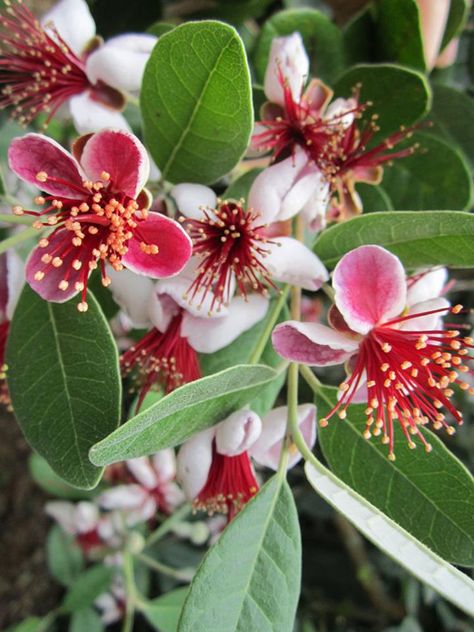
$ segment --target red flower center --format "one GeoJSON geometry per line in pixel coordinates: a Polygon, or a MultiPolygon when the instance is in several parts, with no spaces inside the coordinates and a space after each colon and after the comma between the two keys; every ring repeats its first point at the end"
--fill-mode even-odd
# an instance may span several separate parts
{"type": "Polygon", "coordinates": [[[262,234],[267,225],[257,223],[260,214],[244,209],[243,202],[225,202],[219,202],[217,209],[203,209],[203,218],[199,220],[180,218],[193,242],[193,253],[201,258],[194,281],[187,291],[191,302],[198,292],[203,291],[201,301],[202,303],[210,290],[215,294],[211,304],[211,312],[217,303],[218,308],[230,301],[234,277],[241,295],[246,296],[248,288],[266,295],[268,285],[275,287],[262,260],[270,250],[264,246],[274,243],[262,234]]]}
{"type": "Polygon", "coordinates": [[[79,545],[85,554],[89,554],[93,549],[103,546],[104,544],[98,533],[97,528],[89,531],[76,534],[76,540],[79,545]]]}
{"type": "Polygon", "coordinates": [[[389,445],[389,458],[394,461],[393,447],[394,443],[393,422],[398,420],[411,448],[416,448],[411,436],[417,436],[425,446],[426,452],[432,450],[419,428],[430,422],[435,430],[444,427],[450,435],[456,430],[448,422],[440,409],[444,407],[458,424],[462,424],[462,413],[450,402],[454,392],[451,386],[455,382],[462,389],[474,392],[474,388],[460,378],[460,374],[470,372],[464,361],[473,359],[468,352],[474,347],[472,338],[462,337],[459,330],[401,330],[396,325],[427,315],[446,312],[459,313],[461,305],[397,318],[375,327],[366,335],[359,348],[351,375],[340,386],[342,395],[338,403],[325,418],[319,421],[322,426],[327,425],[327,420],[335,413],[344,420],[346,411],[365,375],[367,382],[368,405],[366,409],[367,421],[364,437],[382,435],[382,442],[389,445]]]}
{"type": "Polygon", "coordinates": [[[226,456],[217,452],[214,440],[212,463],[205,486],[200,491],[193,504],[195,509],[206,511],[211,515],[215,513],[222,513],[227,515],[229,522],[256,493],[259,488],[248,453],[244,452],[235,456],[226,456]]]}

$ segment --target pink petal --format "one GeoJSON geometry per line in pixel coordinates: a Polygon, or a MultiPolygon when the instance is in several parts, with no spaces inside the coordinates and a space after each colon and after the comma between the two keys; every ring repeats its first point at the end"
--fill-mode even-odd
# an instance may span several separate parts
{"type": "Polygon", "coordinates": [[[246,451],[253,445],[260,435],[262,427],[262,423],[260,418],[257,414],[250,410],[237,410],[216,426],[216,448],[219,453],[228,456],[236,456],[246,451]]]}
{"type": "Polygon", "coordinates": [[[33,133],[13,139],[8,150],[8,160],[10,168],[22,179],[34,185],[47,193],[73,199],[81,198],[85,193],[78,192],[77,188],[83,191],[83,177],[79,166],[72,156],[55,141],[47,137],[33,133]],[[57,178],[62,182],[53,182],[50,178],[43,182],[39,182],[36,177],[39,172],[44,172],[51,178],[57,178]]]}
{"type": "Polygon", "coordinates": [[[326,326],[316,323],[304,323],[296,321],[286,321],[275,328],[272,335],[273,346],[279,355],[289,360],[317,366],[325,366],[341,364],[347,360],[358,348],[358,342],[353,339],[326,326]]]}
{"type": "Polygon", "coordinates": [[[438,56],[449,13],[450,5],[450,0],[438,0],[434,3],[433,0],[417,0],[417,3],[420,16],[420,22],[425,61],[428,70],[432,69],[438,56]]]}
{"type": "Polygon", "coordinates": [[[359,247],[346,254],[337,265],[333,274],[333,286],[335,290],[335,302],[344,319],[351,329],[362,334],[368,333],[374,326],[400,314],[405,309],[407,292],[405,272],[399,259],[383,248],[375,245],[368,245],[359,247]]]}
{"type": "Polygon", "coordinates": [[[290,35],[276,38],[273,39],[264,81],[264,86],[265,94],[269,100],[284,106],[284,97],[283,88],[280,82],[279,75],[281,72],[289,87],[294,100],[299,102],[303,86],[309,73],[309,60],[305,50],[303,40],[299,32],[295,32],[290,35]]]}
{"type": "Polygon", "coordinates": [[[329,276],[325,267],[318,257],[306,246],[296,239],[289,237],[280,237],[272,239],[272,244],[268,253],[263,260],[265,266],[275,280],[282,282],[291,284],[306,289],[315,291],[321,288],[322,284],[328,280],[329,276]]]}
{"type": "Polygon", "coordinates": [[[130,240],[128,244],[128,251],[122,259],[124,265],[134,272],[155,278],[162,278],[177,274],[184,268],[192,253],[192,241],[179,223],[160,214],[149,212],[145,221],[140,222],[138,229],[140,236],[130,240]],[[143,239],[146,243],[158,245],[159,251],[156,255],[147,254],[141,250],[140,245],[143,239]]]}
{"type": "Polygon", "coordinates": [[[114,191],[122,192],[135,199],[144,186],[148,178],[150,169],[148,154],[140,141],[132,134],[124,130],[106,129],[93,135],[86,143],[81,158],[81,164],[88,176],[93,180],[98,180],[104,171],[109,174],[114,191]]]}
{"type": "Polygon", "coordinates": [[[212,461],[212,446],[215,435],[215,429],[211,428],[195,435],[181,446],[177,456],[177,478],[189,500],[194,500],[205,484],[208,476],[212,461]]]}

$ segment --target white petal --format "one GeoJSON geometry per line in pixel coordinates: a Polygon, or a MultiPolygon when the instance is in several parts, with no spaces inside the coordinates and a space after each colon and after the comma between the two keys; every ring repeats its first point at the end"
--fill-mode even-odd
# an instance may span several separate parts
{"type": "Polygon", "coordinates": [[[309,60],[305,50],[303,41],[301,36],[297,31],[289,36],[274,38],[272,44],[265,76],[264,87],[265,94],[269,100],[284,106],[284,95],[283,88],[278,77],[281,72],[291,91],[294,100],[299,102],[302,90],[309,73],[309,60]]]}
{"type": "Polygon", "coordinates": [[[319,184],[315,188],[311,196],[301,210],[301,215],[305,221],[310,231],[314,232],[318,232],[322,230],[326,227],[326,215],[328,206],[330,199],[330,185],[321,175],[319,179],[319,184]]]}
{"type": "Polygon", "coordinates": [[[206,483],[212,461],[212,445],[215,434],[215,429],[211,428],[194,436],[183,444],[180,449],[177,456],[177,478],[183,488],[187,498],[190,500],[194,500],[206,483]]]}
{"type": "Polygon", "coordinates": [[[173,317],[179,313],[179,306],[174,299],[167,294],[159,294],[157,284],[155,286],[147,302],[149,316],[152,323],[160,332],[165,332],[167,329],[173,317]]]}
{"type": "Polygon", "coordinates": [[[329,278],[328,272],[318,257],[308,248],[300,242],[290,237],[280,237],[272,240],[276,244],[272,244],[270,252],[264,259],[264,264],[274,279],[283,282],[290,283],[309,290],[318,290],[329,278]]]}
{"type": "Polygon", "coordinates": [[[228,456],[236,456],[248,450],[253,445],[260,435],[262,428],[262,422],[259,416],[251,410],[238,410],[233,413],[222,422],[216,426],[216,448],[219,453],[228,456]]]}
{"type": "Polygon", "coordinates": [[[355,109],[357,106],[357,101],[352,98],[349,99],[339,98],[333,101],[328,107],[324,115],[324,120],[340,125],[344,128],[348,128],[353,123],[355,116],[355,109]]]}
{"type": "MultiPolygon", "coordinates": [[[[442,317],[448,312],[437,312],[439,313],[425,315],[402,322],[399,328],[406,330],[418,331],[438,329],[442,327],[442,317]]],[[[417,303],[409,308],[408,315],[411,315],[450,307],[449,301],[444,298],[440,297],[417,303]]]]}
{"type": "Polygon", "coordinates": [[[144,69],[153,48],[157,41],[155,36],[143,34],[128,34],[112,38],[88,56],[86,63],[86,74],[91,82],[95,83],[101,80],[106,84],[120,90],[131,92],[139,91],[142,81],[144,69]]]}
{"type": "Polygon", "coordinates": [[[158,480],[156,474],[148,457],[138,457],[126,461],[127,467],[135,478],[137,482],[147,489],[152,489],[156,487],[158,483],[158,480]]]}
{"type": "Polygon", "coordinates": [[[130,484],[128,485],[120,485],[110,489],[101,494],[98,498],[99,505],[106,509],[132,509],[141,505],[147,497],[147,491],[141,486],[137,484],[130,484]]]}
{"type": "Polygon", "coordinates": [[[136,328],[145,328],[150,326],[151,322],[149,314],[149,302],[154,290],[154,284],[152,280],[142,275],[138,275],[126,269],[118,272],[108,266],[107,273],[112,281],[110,287],[113,297],[116,302],[130,319],[136,328]]]}
{"type": "MultiPolygon", "coordinates": [[[[69,45],[73,52],[80,56],[89,41],[95,36],[96,30],[95,23],[88,6],[86,0],[61,0],[52,7],[42,18],[41,23],[43,27],[47,27],[48,23],[53,23],[62,39],[69,45]]],[[[48,33],[54,38],[54,34],[51,29],[47,29],[48,33]]]]}
{"type": "Polygon", "coordinates": [[[217,198],[213,190],[206,186],[200,184],[186,183],[182,183],[173,187],[171,191],[171,195],[174,199],[177,205],[178,213],[183,215],[189,218],[198,220],[203,218],[203,213],[200,207],[205,207],[211,209],[215,209],[217,204],[217,198]]]}
{"type": "Polygon", "coordinates": [[[155,516],[157,512],[157,505],[156,501],[153,497],[149,496],[144,498],[142,503],[141,503],[134,508],[127,512],[126,517],[126,522],[128,526],[132,526],[146,522],[155,516]]]}
{"type": "Polygon", "coordinates": [[[420,277],[412,284],[408,278],[407,305],[409,306],[434,298],[439,297],[447,281],[448,273],[447,268],[439,268],[425,272],[420,271],[413,276],[420,277]]]}
{"type": "Polygon", "coordinates": [[[89,91],[86,91],[76,96],[73,96],[69,101],[70,112],[76,129],[80,134],[85,134],[91,132],[96,132],[106,128],[122,129],[128,131],[132,130],[123,115],[118,111],[100,103],[89,96],[89,91]]]}
{"type": "Polygon", "coordinates": [[[98,526],[99,518],[99,509],[95,504],[84,501],[78,503],[76,506],[76,525],[78,533],[85,533],[94,530],[98,526]]]}
{"type": "Polygon", "coordinates": [[[76,512],[74,503],[63,501],[52,501],[45,504],[45,510],[46,514],[53,518],[66,533],[71,534],[77,533],[76,524],[76,512]]]}
{"type": "Polygon", "coordinates": [[[240,296],[232,299],[229,305],[227,315],[217,318],[196,317],[188,313],[184,313],[181,329],[181,335],[187,338],[189,343],[196,351],[204,353],[212,353],[228,345],[244,332],[263,319],[267,311],[269,302],[265,297],[253,293],[246,300],[240,296]]]}
{"type": "Polygon", "coordinates": [[[6,316],[8,320],[12,319],[18,299],[23,287],[25,279],[24,272],[24,263],[15,250],[10,250],[6,252],[7,276],[7,283],[8,295],[6,309],[6,316]]]}
{"type": "Polygon", "coordinates": [[[154,454],[151,458],[159,484],[165,483],[174,479],[176,475],[176,459],[174,449],[165,449],[154,454]]]}

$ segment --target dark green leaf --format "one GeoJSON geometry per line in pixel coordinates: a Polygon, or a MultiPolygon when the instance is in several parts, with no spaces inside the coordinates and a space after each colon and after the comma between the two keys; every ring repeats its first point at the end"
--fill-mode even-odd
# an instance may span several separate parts
{"type": "Polygon", "coordinates": [[[39,487],[48,494],[61,498],[73,500],[82,500],[92,498],[95,492],[88,490],[82,490],[67,484],[63,479],[56,474],[48,464],[46,460],[37,453],[32,453],[29,458],[28,463],[30,475],[39,487]]]}
{"type": "Polygon", "coordinates": [[[382,185],[375,186],[364,183],[358,183],[356,187],[357,191],[361,199],[363,206],[363,212],[368,213],[382,211],[393,211],[393,205],[382,185]]]}
{"type": "Polygon", "coordinates": [[[333,268],[344,254],[361,245],[368,244],[377,244],[386,248],[399,257],[407,268],[413,268],[441,265],[456,267],[474,267],[474,250],[472,246],[474,234],[474,216],[466,213],[453,211],[427,211],[409,212],[374,213],[360,216],[330,228],[320,235],[315,244],[314,251],[323,261],[327,267],[333,268]]]}
{"type": "Polygon", "coordinates": [[[97,33],[106,38],[119,34],[144,31],[150,24],[161,16],[162,9],[160,0],[155,0],[151,2],[148,0],[134,0],[134,3],[127,0],[114,0],[112,11],[109,0],[92,0],[92,11],[97,27],[97,33]]]}
{"type": "Polygon", "coordinates": [[[102,632],[105,628],[98,613],[91,608],[84,608],[74,612],[71,617],[69,632],[102,632]]]}
{"type": "Polygon", "coordinates": [[[93,463],[104,465],[118,461],[153,453],[161,449],[178,445],[196,433],[209,427],[222,420],[235,410],[244,406],[257,395],[262,387],[278,377],[272,368],[260,365],[240,365],[180,387],[147,409],[131,419],[110,435],[91,449],[90,456],[93,463]]]}
{"type": "Polygon", "coordinates": [[[48,566],[52,576],[62,584],[68,586],[74,582],[81,572],[84,566],[84,559],[80,548],[73,537],[62,530],[58,525],[54,525],[49,532],[46,546],[48,566]]]}
{"type": "Polygon", "coordinates": [[[263,82],[267,65],[273,38],[290,35],[296,31],[300,33],[303,39],[307,53],[311,63],[311,75],[319,78],[330,83],[342,71],[344,62],[344,51],[341,31],[331,22],[329,18],[318,10],[301,8],[281,11],[272,16],[263,26],[256,50],[255,57],[255,66],[258,79],[263,82]]]}
{"type": "Polygon", "coordinates": [[[346,62],[348,66],[372,61],[375,55],[376,37],[376,29],[373,14],[373,9],[370,5],[365,7],[350,20],[343,28],[343,36],[346,62]]]}
{"type": "Polygon", "coordinates": [[[179,619],[182,607],[188,592],[188,588],[181,588],[168,593],[158,598],[148,602],[140,609],[152,627],[160,632],[177,632],[179,619]]]}
{"type": "Polygon", "coordinates": [[[450,5],[450,10],[440,50],[443,50],[447,44],[451,41],[451,39],[457,35],[463,27],[469,15],[470,2],[467,0],[451,0],[450,5]]]}
{"type": "Polygon", "coordinates": [[[239,0],[239,2],[229,2],[229,0],[215,0],[211,5],[210,9],[205,8],[196,12],[194,15],[198,18],[210,18],[222,20],[230,23],[234,25],[239,25],[246,20],[250,18],[256,18],[260,17],[272,0],[239,0]]]}
{"type": "Polygon", "coordinates": [[[166,33],[174,29],[176,25],[167,22],[157,21],[147,28],[147,33],[160,37],[166,33]]]}
{"type": "MultiPolygon", "coordinates": [[[[395,436],[394,451],[397,459],[392,462],[387,459],[387,446],[374,436],[369,442],[362,436],[366,426],[365,405],[351,405],[346,420],[332,419],[326,428],[320,429],[319,441],[325,457],[335,474],[433,551],[451,563],[474,566],[474,524],[472,517],[474,510],[474,480],[461,462],[450,452],[436,435],[423,428],[422,433],[433,448],[431,454],[426,454],[420,441],[413,437],[418,449],[410,449],[400,425],[395,422],[395,436]]],[[[324,400],[318,398],[318,409],[321,416],[325,416],[331,409],[324,400]]],[[[337,400],[333,389],[327,389],[326,393],[334,404],[337,400]]]]}
{"type": "Polygon", "coordinates": [[[234,199],[238,200],[242,198],[247,200],[250,189],[257,176],[261,173],[262,169],[258,168],[255,168],[248,171],[232,182],[224,193],[223,197],[227,199],[234,199]]]}
{"type": "Polygon", "coordinates": [[[114,574],[117,571],[114,568],[97,564],[82,573],[71,586],[65,596],[60,610],[68,613],[83,609],[91,605],[96,598],[103,593],[108,591],[114,574]]]}
{"type": "Polygon", "coordinates": [[[284,477],[274,476],[232,521],[211,550],[206,555],[191,585],[179,623],[179,632],[230,632],[235,631],[288,632],[293,629],[294,617],[300,589],[301,557],[301,546],[297,512],[291,491],[284,477]]]}
{"type": "Polygon", "coordinates": [[[250,77],[243,45],[235,29],[223,23],[205,21],[184,24],[163,35],[154,49],[145,70],[141,94],[141,105],[147,146],[165,178],[173,182],[188,181],[210,183],[229,172],[238,162],[245,151],[253,128],[253,114],[250,77]]]}
{"type": "Polygon", "coordinates": [[[57,474],[70,484],[82,488],[92,488],[98,483],[102,471],[88,461],[88,452],[90,447],[118,426],[121,398],[121,387],[116,346],[106,320],[92,294],[88,296],[89,310],[85,313],[78,312],[76,301],[61,304],[44,302],[27,284],[20,297],[11,325],[7,348],[7,362],[9,366],[9,386],[16,417],[29,443],[49,464],[57,474]]]}
{"type": "Polygon", "coordinates": [[[17,625],[8,628],[7,632],[38,632],[42,631],[43,624],[44,620],[37,617],[29,617],[17,625]]]}
{"type": "Polygon", "coordinates": [[[384,171],[383,186],[393,205],[398,210],[428,210],[435,209],[466,210],[470,208],[472,201],[472,178],[468,167],[459,151],[443,140],[424,133],[416,132],[409,143],[418,142],[421,147],[421,151],[417,151],[408,157],[398,160],[384,171]]]}
{"type": "Polygon", "coordinates": [[[386,61],[390,61],[413,67],[425,71],[425,64],[418,6],[415,0],[381,0],[376,4],[377,28],[377,44],[379,59],[386,61]]]}

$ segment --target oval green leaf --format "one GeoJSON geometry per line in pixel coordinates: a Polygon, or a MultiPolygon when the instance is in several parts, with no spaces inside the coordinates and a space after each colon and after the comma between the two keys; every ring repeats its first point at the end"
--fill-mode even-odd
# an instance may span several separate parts
{"type": "Polygon", "coordinates": [[[176,632],[178,627],[178,623],[183,605],[188,592],[188,588],[181,588],[167,593],[164,595],[146,603],[141,606],[141,611],[152,627],[160,632],[176,632]]]}
{"type": "Polygon", "coordinates": [[[377,50],[380,59],[395,62],[425,71],[425,64],[418,6],[415,0],[381,0],[376,4],[377,36],[377,50]]]}
{"type": "Polygon", "coordinates": [[[81,549],[73,536],[63,531],[58,525],[54,525],[49,531],[46,546],[48,567],[52,576],[60,583],[65,586],[69,586],[77,579],[84,567],[84,558],[81,549]]]}
{"type": "Polygon", "coordinates": [[[196,433],[209,427],[222,420],[232,412],[245,405],[258,394],[261,388],[279,376],[272,368],[261,365],[239,365],[180,387],[124,424],[105,439],[93,446],[90,452],[90,460],[97,465],[103,465],[153,453],[164,448],[178,445],[196,433]]]}
{"type": "Polygon", "coordinates": [[[99,481],[102,470],[91,464],[88,458],[89,448],[115,429],[119,423],[121,400],[121,386],[116,345],[104,316],[91,293],[88,297],[89,310],[85,313],[79,312],[75,301],[59,304],[44,301],[26,285],[20,297],[11,325],[7,348],[8,382],[16,417],[28,442],[48,463],[57,474],[71,485],[86,489],[93,488],[99,481]]]}
{"type": "MultiPolygon", "coordinates": [[[[441,557],[452,563],[467,566],[474,566],[474,523],[471,518],[474,513],[474,480],[464,466],[433,433],[423,429],[424,436],[433,447],[431,454],[426,454],[421,445],[415,450],[410,449],[399,423],[395,424],[395,438],[394,451],[397,459],[392,462],[387,459],[387,447],[374,437],[368,442],[363,436],[366,419],[363,406],[352,405],[344,422],[336,418],[319,431],[319,441],[325,457],[335,474],[388,516],[441,557]]],[[[319,411],[323,417],[330,409],[326,402],[319,400],[319,411]]]]}
{"type": "Polygon", "coordinates": [[[85,608],[92,604],[97,597],[108,590],[112,581],[113,577],[116,572],[116,568],[96,564],[80,574],[71,586],[65,596],[60,611],[68,613],[85,608]]]}
{"type": "Polygon", "coordinates": [[[230,523],[212,549],[207,553],[190,587],[179,624],[179,632],[231,632],[257,630],[261,632],[287,632],[293,629],[295,613],[300,591],[301,557],[301,543],[297,512],[291,491],[285,479],[277,475],[266,483],[262,489],[230,523]]]}
{"type": "Polygon", "coordinates": [[[246,150],[253,127],[253,113],[250,75],[242,42],[235,29],[228,25],[211,20],[184,24],[163,35],[155,47],[145,69],[141,93],[141,105],[146,143],[164,178],[172,182],[190,181],[210,184],[227,173],[236,165],[246,150]]]}
{"type": "Polygon", "coordinates": [[[442,265],[454,267],[474,267],[474,250],[472,246],[474,234],[474,216],[464,212],[436,211],[425,211],[411,212],[398,212],[374,213],[360,216],[330,228],[320,235],[314,246],[314,250],[328,268],[333,268],[344,254],[359,246],[367,244],[375,244],[385,247],[399,257],[407,268],[415,268],[442,265]]]}

